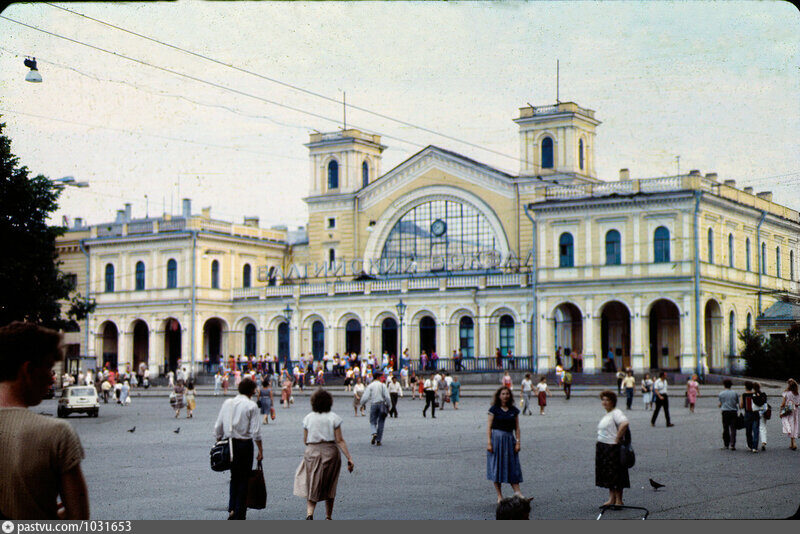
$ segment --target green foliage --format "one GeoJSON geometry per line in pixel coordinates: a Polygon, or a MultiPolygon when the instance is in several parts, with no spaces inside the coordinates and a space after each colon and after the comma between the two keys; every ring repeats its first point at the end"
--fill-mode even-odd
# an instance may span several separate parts
{"type": "Polygon", "coordinates": [[[45,176],[39,175],[31,178],[27,167],[19,165],[18,158],[11,153],[11,140],[2,134],[5,124],[0,122],[0,244],[2,252],[0,261],[0,326],[16,320],[27,320],[60,329],[75,329],[78,321],[94,309],[94,302],[83,299],[78,293],[70,299],[70,293],[74,290],[73,283],[59,270],[55,244],[56,238],[65,232],[65,228],[47,225],[47,216],[57,209],[60,192],[45,176]],[[72,301],[67,318],[62,317],[60,301],[72,301]]]}
{"type": "Polygon", "coordinates": [[[785,338],[775,338],[768,340],[762,335],[750,330],[740,331],[739,336],[744,346],[742,356],[747,363],[746,374],[755,377],[779,379],[783,380],[800,375],[800,325],[795,325],[789,329],[785,338]]]}

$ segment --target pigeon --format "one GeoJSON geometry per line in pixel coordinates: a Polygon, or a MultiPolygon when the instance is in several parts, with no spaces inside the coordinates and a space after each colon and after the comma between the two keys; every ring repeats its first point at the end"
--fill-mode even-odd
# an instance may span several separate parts
{"type": "Polygon", "coordinates": [[[136,428],[136,426],[132,427],[132,428],[127,430],[127,432],[131,433],[135,432],[136,428]]]}
{"type": "Polygon", "coordinates": [[[175,434],[179,434],[180,432],[180,427],[179,427],[173,431],[175,434]]]}
{"type": "Polygon", "coordinates": [[[650,478],[649,481],[650,484],[654,489],[656,491],[660,488],[665,487],[665,485],[659,483],[650,478]]]}

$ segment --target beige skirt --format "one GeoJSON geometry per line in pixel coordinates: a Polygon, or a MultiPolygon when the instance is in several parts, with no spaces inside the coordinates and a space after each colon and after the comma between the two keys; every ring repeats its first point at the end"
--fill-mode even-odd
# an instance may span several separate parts
{"type": "Polygon", "coordinates": [[[306,447],[303,459],[296,470],[294,482],[294,495],[303,497],[312,502],[319,502],[335,498],[338,479],[341,467],[341,461],[339,447],[333,442],[323,442],[319,443],[310,443],[306,447]]]}

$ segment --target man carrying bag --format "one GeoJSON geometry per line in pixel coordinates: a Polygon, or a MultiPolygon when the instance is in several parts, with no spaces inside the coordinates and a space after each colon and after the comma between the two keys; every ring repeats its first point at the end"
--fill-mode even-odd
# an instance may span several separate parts
{"type": "Polygon", "coordinates": [[[251,378],[244,378],[238,386],[239,395],[224,402],[222,406],[214,427],[214,433],[217,441],[231,439],[231,477],[228,509],[229,513],[228,519],[246,519],[246,513],[248,501],[248,483],[251,473],[253,461],[254,440],[258,449],[256,460],[260,463],[263,458],[263,453],[261,437],[261,417],[257,406],[251,399],[256,390],[256,384],[251,378]]]}

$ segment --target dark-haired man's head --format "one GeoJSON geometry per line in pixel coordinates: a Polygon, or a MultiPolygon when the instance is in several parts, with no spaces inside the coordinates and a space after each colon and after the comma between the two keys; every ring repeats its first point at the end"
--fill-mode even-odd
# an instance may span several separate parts
{"type": "Polygon", "coordinates": [[[753,388],[753,382],[751,381],[745,381],[744,384],[746,390],[752,390],[753,388]]]}
{"type": "Polygon", "coordinates": [[[61,335],[57,332],[32,323],[15,321],[0,329],[0,386],[8,390],[10,395],[26,406],[37,406],[47,393],[54,380],[52,370],[54,363],[61,358],[61,335]]]}
{"type": "Polygon", "coordinates": [[[731,388],[733,384],[731,379],[725,379],[724,378],[723,383],[724,388],[729,389],[731,388]]]}
{"type": "Polygon", "coordinates": [[[256,390],[257,386],[254,380],[248,377],[248,378],[243,378],[238,387],[238,391],[239,393],[248,397],[252,397],[256,390]]]}
{"type": "Polygon", "coordinates": [[[511,497],[503,499],[497,504],[496,513],[496,520],[528,520],[531,510],[530,502],[533,498],[525,498],[515,495],[511,497]]]}

